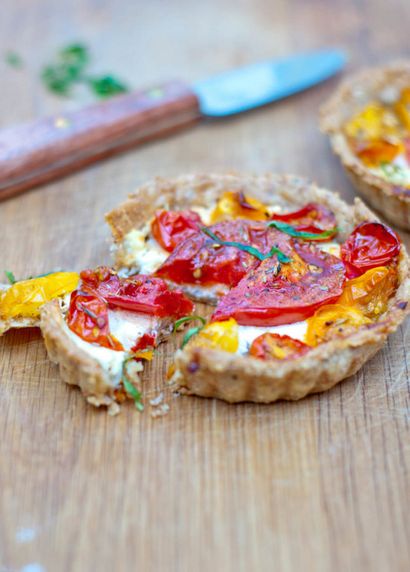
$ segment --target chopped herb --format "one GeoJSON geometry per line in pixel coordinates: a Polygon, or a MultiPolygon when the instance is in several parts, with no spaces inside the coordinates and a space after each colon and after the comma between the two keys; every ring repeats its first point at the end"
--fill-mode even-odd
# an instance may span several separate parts
{"type": "Polygon", "coordinates": [[[88,48],[81,44],[72,44],[60,50],[54,63],[46,66],[42,69],[41,77],[46,87],[52,92],[59,95],[68,95],[71,89],[74,84],[83,80],[82,75],[85,68],[89,61],[89,55],[88,48]]]}
{"type": "Polygon", "coordinates": [[[180,325],[187,322],[191,321],[198,320],[204,325],[206,324],[206,320],[202,316],[196,315],[189,315],[191,316],[186,316],[179,319],[175,322],[173,332],[176,332],[180,325]]]}
{"type": "Polygon", "coordinates": [[[181,345],[181,349],[185,347],[185,346],[191,338],[202,330],[204,326],[202,325],[203,326],[194,327],[189,329],[186,333],[184,337],[181,345]]]}
{"type": "Polygon", "coordinates": [[[22,58],[16,52],[12,51],[8,51],[5,55],[5,60],[7,64],[11,67],[18,69],[22,68],[24,64],[22,58]]]}
{"type": "Polygon", "coordinates": [[[8,271],[4,271],[5,274],[10,284],[15,284],[17,281],[13,273],[14,272],[8,271]]]}
{"type": "Polygon", "coordinates": [[[129,379],[127,373],[127,364],[134,359],[131,357],[129,357],[124,360],[123,364],[122,373],[122,381],[124,388],[127,393],[134,401],[135,406],[137,410],[141,412],[144,410],[144,406],[142,402],[142,394],[129,379]]]}
{"type": "Polygon", "coordinates": [[[88,84],[94,93],[97,97],[104,98],[111,97],[118,94],[125,93],[129,91],[127,86],[118,79],[113,76],[109,75],[98,78],[88,78],[87,80],[88,84]]]}
{"type": "Polygon", "coordinates": [[[400,185],[405,185],[409,183],[410,174],[407,170],[398,165],[386,162],[382,162],[380,165],[380,169],[382,170],[383,174],[387,179],[395,184],[400,185]]]}
{"type": "Polygon", "coordinates": [[[268,227],[273,227],[280,231],[293,237],[300,238],[303,240],[308,240],[313,241],[318,240],[322,240],[331,236],[332,236],[338,232],[338,228],[337,227],[324,231],[320,233],[311,233],[302,231],[298,231],[295,227],[287,223],[273,220],[268,223],[268,227]]]}
{"type": "Polygon", "coordinates": [[[292,260],[286,255],[278,248],[274,246],[267,254],[264,254],[256,248],[250,245],[249,245],[234,241],[226,241],[221,239],[216,235],[209,229],[205,227],[202,227],[201,230],[211,238],[218,244],[224,246],[228,246],[235,247],[252,255],[261,261],[265,260],[271,257],[275,254],[277,255],[279,261],[283,263],[287,263],[292,260]]]}

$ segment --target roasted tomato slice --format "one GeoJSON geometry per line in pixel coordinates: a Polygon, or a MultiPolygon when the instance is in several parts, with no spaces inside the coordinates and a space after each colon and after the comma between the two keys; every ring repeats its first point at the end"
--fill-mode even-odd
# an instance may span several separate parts
{"type": "MultiPolygon", "coordinates": [[[[334,214],[330,209],[320,204],[314,203],[310,203],[297,211],[284,214],[272,214],[271,219],[285,222],[295,226],[296,230],[313,233],[321,233],[327,230],[335,229],[335,234],[337,233],[336,226],[336,219],[334,214]]],[[[330,237],[326,237],[327,241],[330,237]]]]}
{"type": "Polygon", "coordinates": [[[393,143],[383,139],[366,142],[358,142],[355,146],[354,150],[359,159],[366,165],[370,167],[377,167],[382,164],[392,162],[398,154],[404,151],[404,146],[400,143],[393,143]]]}
{"type": "Polygon", "coordinates": [[[200,216],[195,212],[190,210],[184,211],[171,211],[161,210],[156,212],[155,216],[151,224],[151,230],[153,235],[156,240],[163,248],[169,252],[173,251],[177,245],[193,234],[197,232],[202,223],[200,216]]]}
{"type": "Polygon", "coordinates": [[[108,307],[106,301],[95,292],[84,290],[75,290],[71,295],[70,305],[67,318],[68,327],[81,338],[88,342],[95,343],[111,349],[120,351],[124,349],[121,343],[115,337],[110,334],[109,327],[108,307]]]}
{"type": "Polygon", "coordinates": [[[123,281],[115,294],[107,294],[106,299],[110,307],[122,308],[127,310],[151,315],[161,317],[173,317],[177,318],[192,313],[194,306],[192,302],[179,290],[171,290],[164,280],[146,275],[136,275],[123,281]]]}
{"type": "Polygon", "coordinates": [[[265,360],[286,360],[302,356],[311,349],[309,346],[302,342],[286,335],[282,335],[271,333],[264,333],[253,340],[249,350],[249,354],[250,356],[265,360]]]}
{"type": "Polygon", "coordinates": [[[110,268],[104,266],[100,266],[93,270],[89,269],[85,270],[80,273],[80,277],[84,286],[98,292],[103,297],[109,294],[113,294],[117,292],[120,286],[121,280],[115,271],[110,268]]]}
{"type": "Polygon", "coordinates": [[[341,258],[346,264],[348,272],[348,277],[354,277],[362,274],[367,270],[390,263],[400,253],[401,242],[395,232],[387,226],[378,222],[364,222],[358,225],[341,247],[341,258]]]}
{"type": "Polygon", "coordinates": [[[305,340],[308,345],[315,346],[320,343],[328,341],[335,338],[346,337],[363,325],[372,324],[371,320],[367,317],[357,308],[338,304],[332,304],[321,307],[317,310],[314,315],[307,320],[308,325],[305,340]]]}
{"type": "Polygon", "coordinates": [[[269,214],[265,205],[256,199],[247,196],[241,191],[226,191],[220,198],[216,206],[211,215],[211,220],[213,224],[225,220],[231,220],[239,218],[251,220],[264,221],[269,218],[269,214]]]}
{"type": "Polygon", "coordinates": [[[224,320],[232,316],[239,324],[257,326],[278,325],[303,320],[312,315],[321,305],[328,304],[336,300],[342,293],[343,284],[345,279],[345,269],[343,263],[337,258],[321,251],[311,243],[295,243],[291,263],[280,265],[273,259],[267,259],[240,281],[219,303],[212,317],[213,321],[224,320]]]}
{"type": "MultiPolygon", "coordinates": [[[[255,256],[235,246],[227,246],[218,244],[201,230],[180,244],[156,272],[157,276],[171,280],[176,283],[201,284],[205,285],[220,284],[231,286],[236,285],[243,276],[260,262],[255,256]]],[[[257,221],[237,219],[232,221],[223,221],[208,228],[221,240],[254,246],[263,254],[267,254],[273,246],[277,246],[286,254],[290,252],[290,237],[257,221]]]]}
{"type": "Polygon", "coordinates": [[[395,269],[381,266],[367,271],[359,277],[349,280],[345,284],[342,296],[341,296],[337,303],[357,308],[368,317],[375,318],[386,311],[389,298],[393,295],[397,287],[397,272],[395,269]]]}

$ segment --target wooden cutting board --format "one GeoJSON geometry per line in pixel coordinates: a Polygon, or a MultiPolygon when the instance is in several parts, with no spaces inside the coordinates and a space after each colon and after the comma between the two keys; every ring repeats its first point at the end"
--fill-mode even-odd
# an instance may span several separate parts
{"type": "MultiPolygon", "coordinates": [[[[116,419],[86,405],[79,391],[61,384],[56,367],[49,363],[38,330],[11,332],[0,341],[0,571],[50,572],[61,571],[296,571],[404,571],[409,569],[409,392],[408,357],[410,325],[409,321],[358,374],[327,393],[293,403],[230,406],[213,400],[165,395],[171,409],[167,416],[154,420],[148,411],[139,415],[130,403],[116,419]]],[[[229,67],[295,51],[337,45],[351,51],[351,69],[407,54],[410,6],[407,0],[393,2],[341,0],[331,2],[294,0],[239,2],[153,2],[76,0],[3,0],[0,24],[0,53],[13,48],[22,54],[26,68],[16,71],[1,61],[0,119],[2,126],[79,106],[89,101],[82,91],[65,101],[45,93],[36,72],[60,44],[83,38],[94,48],[96,69],[115,72],[137,87],[174,76],[177,69],[185,80],[194,80],[229,67]]],[[[110,261],[108,231],[102,217],[139,183],[158,174],[168,176],[185,172],[241,170],[290,172],[306,175],[350,200],[355,195],[317,126],[318,107],[337,85],[335,79],[313,90],[264,109],[222,122],[211,122],[176,137],[146,146],[42,189],[0,204],[1,265],[21,277],[56,269],[78,269],[110,261]]],[[[163,389],[166,364],[175,347],[170,343],[144,373],[145,396],[152,398],[163,389]]],[[[401,233],[408,246],[410,237],[401,233]]]]}

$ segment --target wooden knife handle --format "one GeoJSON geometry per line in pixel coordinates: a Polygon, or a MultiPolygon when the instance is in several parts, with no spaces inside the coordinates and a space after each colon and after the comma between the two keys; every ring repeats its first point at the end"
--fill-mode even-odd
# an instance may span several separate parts
{"type": "Polygon", "coordinates": [[[148,90],[115,97],[104,102],[73,112],[66,113],[0,131],[0,200],[43,183],[68,174],[86,165],[146,141],[175,131],[196,121],[200,118],[198,99],[188,86],[178,81],[173,81],[148,90]]]}

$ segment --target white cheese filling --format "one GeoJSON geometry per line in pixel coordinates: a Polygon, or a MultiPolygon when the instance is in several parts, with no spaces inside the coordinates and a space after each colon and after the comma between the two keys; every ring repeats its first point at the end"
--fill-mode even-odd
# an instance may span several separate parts
{"type": "Polygon", "coordinates": [[[267,327],[251,326],[238,326],[239,345],[238,348],[237,353],[242,355],[247,354],[252,343],[259,336],[266,333],[273,333],[281,335],[285,335],[303,342],[307,331],[307,320],[298,322],[276,326],[267,327]]]}
{"type": "Polygon", "coordinates": [[[410,186],[410,166],[408,160],[404,154],[400,154],[389,164],[384,165],[381,167],[376,167],[370,169],[373,173],[394,184],[401,186],[410,186]]]}
{"type": "MultiPolygon", "coordinates": [[[[158,321],[153,317],[123,310],[108,310],[110,331],[123,345],[126,351],[118,351],[85,341],[75,333],[64,323],[64,328],[67,334],[76,345],[99,363],[106,374],[108,380],[113,387],[117,386],[121,380],[124,360],[128,355],[127,351],[133,347],[138,339],[145,333],[156,331],[158,327],[158,321]]],[[[136,367],[135,371],[142,371],[143,367],[140,362],[136,362],[136,367]]]]}

